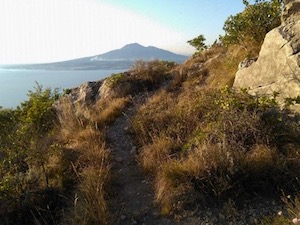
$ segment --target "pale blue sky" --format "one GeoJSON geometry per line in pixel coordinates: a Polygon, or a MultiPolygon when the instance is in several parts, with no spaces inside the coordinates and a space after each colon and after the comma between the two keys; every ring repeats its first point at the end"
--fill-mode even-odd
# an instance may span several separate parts
{"type": "Polygon", "coordinates": [[[223,34],[222,28],[225,21],[228,17],[242,11],[244,7],[242,0],[97,0],[100,2],[104,2],[127,9],[131,11],[147,17],[164,25],[180,32],[184,33],[187,37],[192,38],[200,34],[204,34],[207,38],[209,42],[213,42],[222,32],[223,34]]]}
{"type": "Polygon", "coordinates": [[[211,44],[219,35],[223,33],[222,28],[227,17],[242,11],[244,7],[241,0],[112,0],[0,0],[0,64],[34,63],[59,61],[101,54],[110,50],[120,48],[127,44],[136,42],[146,46],[151,45],[178,53],[190,55],[195,50],[185,42],[203,33],[207,40],[207,44],[211,44]]]}

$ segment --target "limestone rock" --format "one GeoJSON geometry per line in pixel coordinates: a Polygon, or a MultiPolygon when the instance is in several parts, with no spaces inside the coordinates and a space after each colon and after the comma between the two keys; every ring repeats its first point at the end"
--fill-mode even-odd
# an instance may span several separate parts
{"type": "Polygon", "coordinates": [[[99,92],[99,88],[102,86],[103,82],[101,81],[95,81],[93,82],[88,82],[81,85],[77,88],[73,89],[71,93],[71,98],[75,104],[79,104],[83,106],[86,105],[90,105],[95,103],[100,97],[99,92]]]}
{"type": "Polygon", "coordinates": [[[102,97],[103,98],[108,98],[113,96],[114,94],[112,88],[107,84],[107,80],[105,80],[101,86],[99,90],[100,94],[102,97]]]}
{"type": "Polygon", "coordinates": [[[102,85],[103,85],[103,81],[101,80],[99,81],[87,82],[83,84],[78,87],[71,89],[70,93],[66,95],[61,97],[58,101],[55,102],[53,106],[56,111],[58,115],[64,115],[66,111],[73,111],[73,113],[77,116],[83,116],[87,118],[90,116],[88,112],[89,111],[83,110],[86,106],[94,105],[96,101],[100,99],[101,97],[99,90],[102,85]]]}
{"type": "Polygon", "coordinates": [[[257,60],[248,67],[243,67],[237,72],[233,87],[236,88],[250,88],[249,93],[253,95],[271,95],[275,92],[280,93],[277,100],[281,103],[283,103],[285,98],[292,97],[297,97],[300,93],[300,62],[299,58],[300,46],[300,7],[298,7],[300,0],[285,0],[286,4],[282,18],[283,18],[283,22],[281,26],[270,31],[266,36],[257,60]]]}
{"type": "Polygon", "coordinates": [[[285,5],[285,6],[282,13],[282,18],[281,16],[282,23],[289,23],[297,21],[300,19],[300,1],[298,0],[285,0],[283,1],[285,5]]]}

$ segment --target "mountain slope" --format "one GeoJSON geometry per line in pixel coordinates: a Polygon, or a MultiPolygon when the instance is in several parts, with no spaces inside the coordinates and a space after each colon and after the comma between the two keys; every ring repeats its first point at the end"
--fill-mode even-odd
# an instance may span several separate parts
{"type": "Polygon", "coordinates": [[[120,49],[114,50],[94,57],[92,60],[99,60],[99,61],[103,60],[107,61],[111,60],[115,61],[133,61],[138,59],[147,60],[159,59],[161,60],[174,61],[180,63],[181,63],[187,59],[187,57],[182,55],[176,54],[169,51],[168,51],[154,47],[153,46],[145,47],[137,43],[132,43],[134,44],[129,44],[120,49]]]}
{"type": "Polygon", "coordinates": [[[133,64],[135,60],[143,60],[147,61],[155,59],[163,60],[168,61],[173,61],[177,63],[183,63],[187,58],[187,56],[180,55],[161,49],[152,46],[146,47],[136,43],[132,44],[129,44],[120,49],[110,51],[106,53],[94,56],[65,61],[52,63],[42,64],[15,65],[6,66],[3,68],[14,69],[35,69],[58,70],[90,70],[113,69],[126,69],[130,68],[133,64]]]}

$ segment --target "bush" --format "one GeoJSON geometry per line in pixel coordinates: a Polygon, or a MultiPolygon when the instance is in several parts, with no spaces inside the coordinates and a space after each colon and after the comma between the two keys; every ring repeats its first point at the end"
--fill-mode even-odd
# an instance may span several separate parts
{"type": "Polygon", "coordinates": [[[141,85],[146,89],[151,90],[157,87],[165,80],[168,79],[170,70],[175,66],[175,63],[164,61],[155,60],[146,62],[147,61],[138,60],[131,69],[130,71],[132,79],[130,79],[134,82],[140,82],[139,86],[140,85],[141,85]]]}
{"type": "Polygon", "coordinates": [[[268,1],[262,0],[260,1],[256,1],[255,4],[251,5],[246,1],[244,1],[246,7],[244,11],[234,16],[230,16],[225,22],[223,28],[225,32],[225,35],[220,37],[221,42],[226,45],[233,44],[239,44],[248,49],[249,44],[256,44],[261,45],[265,36],[267,32],[280,25],[281,22],[280,19],[282,7],[282,0],[274,0],[268,1]]]}
{"type": "Polygon", "coordinates": [[[207,47],[204,42],[205,42],[206,39],[205,39],[203,35],[199,35],[199,36],[191,40],[187,41],[187,43],[188,43],[192,46],[196,48],[198,52],[200,52],[207,48],[207,47]]]}
{"type": "Polygon", "coordinates": [[[52,186],[46,166],[50,156],[54,152],[53,140],[51,133],[55,125],[56,117],[51,105],[58,97],[58,91],[49,89],[44,90],[38,84],[34,91],[28,92],[29,100],[25,101],[15,110],[1,110],[0,115],[1,142],[0,149],[0,216],[16,224],[23,220],[30,222],[29,216],[25,214],[32,210],[32,215],[39,213],[35,210],[40,206],[45,209],[51,210],[57,202],[47,203],[43,201],[49,197],[55,198],[57,186],[52,186]],[[5,205],[5,211],[2,210],[5,205]]]}
{"type": "Polygon", "coordinates": [[[276,94],[271,100],[263,97],[257,98],[246,94],[246,90],[235,92],[228,88],[220,90],[194,91],[189,94],[183,93],[176,98],[171,98],[172,94],[162,91],[159,95],[152,97],[146,105],[142,107],[134,119],[133,124],[137,139],[141,146],[140,160],[145,169],[155,174],[156,178],[156,199],[162,206],[164,212],[168,212],[177,207],[177,202],[185,202],[196,201],[195,196],[198,196],[198,200],[203,200],[209,197],[225,198],[238,196],[243,194],[276,192],[281,189],[288,189],[296,185],[299,174],[299,158],[296,154],[299,150],[299,127],[295,118],[289,116],[288,112],[282,111],[278,108],[275,100],[276,94]],[[288,181],[290,186],[285,186],[288,181]]]}

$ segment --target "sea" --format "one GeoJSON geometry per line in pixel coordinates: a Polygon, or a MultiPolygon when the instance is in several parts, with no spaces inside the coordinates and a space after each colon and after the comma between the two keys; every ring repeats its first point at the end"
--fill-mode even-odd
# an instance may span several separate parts
{"type": "Polygon", "coordinates": [[[34,91],[37,83],[44,88],[49,88],[53,89],[57,88],[61,90],[72,88],[76,87],[83,83],[90,81],[97,81],[109,77],[110,75],[126,71],[124,70],[67,70],[63,71],[53,70],[36,70],[14,69],[0,69],[0,106],[4,108],[16,108],[22,102],[28,100],[28,91],[34,91]]]}

